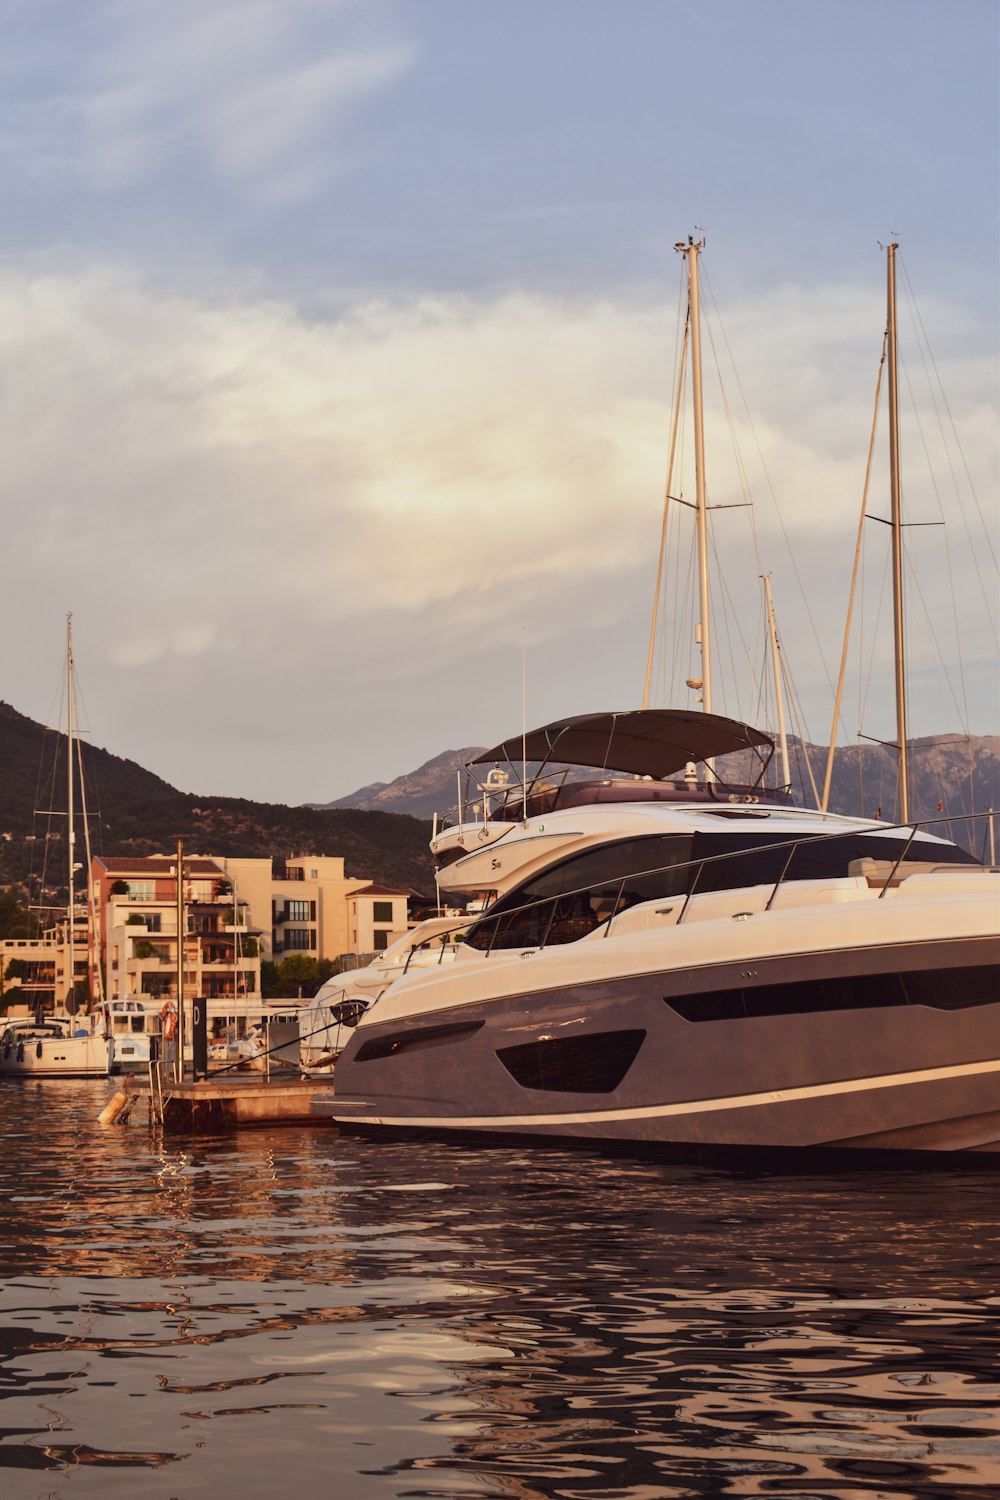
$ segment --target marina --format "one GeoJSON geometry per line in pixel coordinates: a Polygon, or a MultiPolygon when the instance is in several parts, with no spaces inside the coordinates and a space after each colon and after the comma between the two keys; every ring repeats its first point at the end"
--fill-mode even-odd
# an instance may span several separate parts
{"type": "Polygon", "coordinates": [[[51,0],[4,6],[0,410],[3,565],[0,694],[0,1500],[1000,1500],[1000,131],[998,3],[603,0],[187,0],[182,5],[51,0]]]}

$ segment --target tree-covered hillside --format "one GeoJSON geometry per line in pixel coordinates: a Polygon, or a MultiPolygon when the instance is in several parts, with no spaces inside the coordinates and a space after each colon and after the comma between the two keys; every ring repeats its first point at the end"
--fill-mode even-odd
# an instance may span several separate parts
{"type": "MultiPolygon", "coordinates": [[[[181,839],[187,853],[240,857],[284,857],[308,853],[345,857],[347,874],[426,893],[433,892],[433,871],[427,847],[431,825],[408,815],[352,809],[320,810],[221,797],[200,797],[180,792],[134,763],[80,741],[93,853],[116,855],[170,853],[181,839]]],[[[65,889],[68,857],[65,853],[66,736],[48,730],[0,701],[0,744],[4,773],[0,781],[0,885],[25,882],[32,873],[55,889],[65,889]]],[[[78,833],[77,860],[85,857],[78,833]]]]}

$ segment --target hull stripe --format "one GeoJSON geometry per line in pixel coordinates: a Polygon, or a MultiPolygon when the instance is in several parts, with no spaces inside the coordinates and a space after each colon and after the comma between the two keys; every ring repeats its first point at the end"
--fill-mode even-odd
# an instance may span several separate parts
{"type": "Polygon", "coordinates": [[[359,1100],[356,1114],[348,1101],[338,1104],[335,1098],[332,1115],[347,1122],[388,1126],[439,1127],[457,1127],[488,1129],[612,1122],[684,1116],[821,1098],[903,1086],[1000,1073],[1000,1059],[886,1075],[865,1077],[826,1084],[802,1086],[737,1096],[608,1110],[588,1110],[580,1112],[547,1112],[543,1114],[472,1116],[397,1116],[359,1113],[368,1105],[359,1100]]]}

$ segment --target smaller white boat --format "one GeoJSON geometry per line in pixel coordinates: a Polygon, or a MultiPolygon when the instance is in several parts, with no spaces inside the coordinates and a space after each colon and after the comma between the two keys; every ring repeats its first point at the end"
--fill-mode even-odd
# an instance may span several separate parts
{"type": "Polygon", "coordinates": [[[105,1028],[114,1045],[113,1072],[120,1073],[147,1071],[150,1061],[151,1037],[162,1037],[164,1029],[164,1014],[158,1007],[148,1006],[140,999],[110,999],[105,1006],[105,1028]]]}
{"type": "Polygon", "coordinates": [[[411,970],[440,965],[453,960],[465,931],[456,931],[456,916],[432,918],[418,924],[364,968],[331,977],[299,1012],[299,1047],[301,1072],[310,1077],[330,1076],[333,1072],[336,1060],[362,1016],[391,983],[411,970]]]}
{"type": "Polygon", "coordinates": [[[40,1018],[17,1018],[9,1021],[0,1039],[0,1077],[101,1077],[110,1074],[114,1053],[114,1040],[105,1033],[102,1019],[97,1015],[71,1017],[66,1014],[51,1014],[40,1018]]]}
{"type": "Polygon", "coordinates": [[[261,1023],[254,1023],[242,1036],[236,1033],[235,1028],[231,1028],[222,1036],[210,1044],[208,1050],[209,1061],[217,1065],[247,1064],[253,1067],[263,1067],[263,1056],[266,1049],[265,1031],[261,1023]]]}

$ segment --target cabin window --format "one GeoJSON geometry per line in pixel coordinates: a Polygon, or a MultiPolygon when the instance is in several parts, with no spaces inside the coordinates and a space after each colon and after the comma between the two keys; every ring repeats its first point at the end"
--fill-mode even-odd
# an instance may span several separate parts
{"type": "MultiPolygon", "coordinates": [[[[863,857],[893,861],[899,857],[906,841],[897,836],[848,833],[836,838],[750,830],[735,832],[658,835],[606,844],[570,857],[528,881],[496,903],[470,931],[465,942],[477,949],[531,947],[575,941],[595,930],[613,914],[640,902],[686,894],[694,882],[696,894],[770,884],[781,880],[806,880],[847,876],[850,862],[863,857]],[[798,844],[789,862],[790,844],[798,844]]],[[[906,853],[907,862],[976,864],[974,857],[955,846],[914,840],[906,853]]]]}
{"type": "MultiPolygon", "coordinates": [[[[801,838],[785,871],[792,837],[787,833],[754,830],[743,833],[695,834],[691,858],[698,861],[724,855],[705,864],[695,886],[697,891],[723,890],[777,882],[783,875],[785,880],[811,880],[847,876],[850,863],[864,857],[893,862],[899,858],[906,842],[903,837],[851,832],[835,838],[807,835],[801,838]]],[[[968,852],[947,844],[932,844],[915,838],[906,854],[907,863],[977,863],[968,852]]]]}
{"type": "Polygon", "coordinates": [[[943,970],[891,971],[873,974],[805,980],[681,996],[665,996],[663,1002],[689,1022],[700,1022],[811,1014],[916,1005],[951,1012],[1000,1002],[1000,977],[995,966],[989,965],[943,970]]]}
{"type": "Polygon", "coordinates": [[[477,949],[539,946],[543,943],[563,943],[577,940],[596,928],[612,914],[638,902],[684,893],[689,873],[684,867],[691,856],[691,835],[655,836],[606,844],[571,857],[540,874],[500,900],[470,932],[466,941],[477,949]]]}
{"type": "Polygon", "coordinates": [[[517,1083],[525,1088],[548,1091],[582,1093],[610,1093],[620,1085],[633,1063],[646,1036],[645,1029],[631,1029],[559,1038],[548,1038],[497,1050],[498,1058],[517,1083]]]}
{"type": "Polygon", "coordinates": [[[481,1029],[484,1022],[478,1021],[450,1023],[427,1027],[418,1027],[408,1031],[367,1040],[359,1047],[354,1060],[360,1062],[395,1056],[449,1044],[471,1035],[481,1029]]]}

